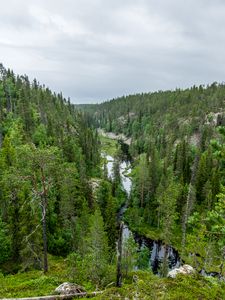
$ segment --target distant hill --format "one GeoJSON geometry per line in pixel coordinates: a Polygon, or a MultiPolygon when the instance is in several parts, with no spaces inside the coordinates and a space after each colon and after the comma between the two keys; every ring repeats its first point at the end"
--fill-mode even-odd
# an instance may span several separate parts
{"type": "Polygon", "coordinates": [[[210,135],[211,128],[216,126],[225,124],[225,85],[214,83],[208,86],[193,87],[185,90],[177,89],[173,91],[160,91],[152,93],[145,93],[126,96],[111,100],[100,104],[82,105],[77,107],[90,113],[93,117],[95,126],[103,128],[107,131],[111,131],[115,133],[122,133],[131,138],[136,145],[133,144],[135,151],[142,153],[147,146],[146,143],[151,139],[155,140],[170,137],[171,142],[176,142],[176,140],[186,136],[191,143],[196,143],[199,134],[203,129],[208,130],[210,135]]]}

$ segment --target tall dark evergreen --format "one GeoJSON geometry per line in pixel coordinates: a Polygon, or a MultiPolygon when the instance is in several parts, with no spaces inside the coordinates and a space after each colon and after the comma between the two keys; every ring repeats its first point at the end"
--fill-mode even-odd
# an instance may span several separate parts
{"type": "Polygon", "coordinates": [[[41,85],[35,80],[31,83],[27,76],[15,76],[11,70],[6,70],[1,64],[0,71],[0,176],[0,213],[1,227],[0,234],[4,248],[8,250],[8,255],[2,253],[2,263],[9,262],[14,266],[13,270],[34,268],[43,268],[44,272],[48,272],[48,253],[66,256],[73,248],[78,250],[78,246],[75,242],[75,232],[86,230],[79,228],[82,214],[87,213],[89,208],[94,208],[93,192],[90,185],[90,177],[100,175],[100,162],[99,139],[96,131],[92,129],[89,120],[84,114],[77,111],[75,107],[60,94],[56,95],[47,88],[41,85]],[[7,232],[8,238],[4,237],[7,232]]]}

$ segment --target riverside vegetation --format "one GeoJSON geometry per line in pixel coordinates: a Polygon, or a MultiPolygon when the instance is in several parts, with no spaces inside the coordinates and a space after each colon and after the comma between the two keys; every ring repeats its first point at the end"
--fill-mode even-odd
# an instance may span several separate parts
{"type": "Polygon", "coordinates": [[[55,287],[64,281],[72,281],[84,286],[87,290],[106,289],[97,299],[131,298],[148,299],[225,299],[224,270],[225,248],[225,195],[224,180],[225,148],[224,85],[215,83],[206,87],[194,87],[190,89],[135,95],[112,100],[99,105],[74,106],[60,94],[55,94],[35,80],[31,83],[27,76],[17,76],[10,70],[6,70],[1,64],[0,71],[0,271],[0,297],[20,297],[45,295],[53,293],[55,287]],[[106,286],[116,281],[116,267],[117,259],[116,242],[118,238],[118,212],[124,203],[129,203],[124,218],[132,231],[163,241],[166,249],[170,244],[179,251],[181,259],[196,268],[196,274],[191,276],[179,276],[174,279],[166,278],[168,267],[166,254],[161,266],[160,277],[152,274],[147,257],[139,250],[132,237],[125,247],[122,263],[123,286],[119,288],[106,286]],[[129,150],[133,169],[131,175],[133,183],[129,201],[122,185],[119,167],[123,154],[120,144],[105,137],[99,137],[97,131],[98,127],[117,134],[122,133],[131,139],[129,150]],[[108,177],[105,158],[101,156],[101,151],[114,156],[113,178],[108,177]],[[200,272],[217,272],[218,278],[200,276],[200,272]]]}

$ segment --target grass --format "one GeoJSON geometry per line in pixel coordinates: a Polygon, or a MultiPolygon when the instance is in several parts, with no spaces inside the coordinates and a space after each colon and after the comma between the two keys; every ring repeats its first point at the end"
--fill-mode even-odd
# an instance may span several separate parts
{"type": "Polygon", "coordinates": [[[118,142],[115,140],[108,138],[109,137],[100,136],[100,139],[102,152],[107,154],[111,156],[114,156],[116,153],[118,146],[118,142]]]}
{"type": "Polygon", "coordinates": [[[0,274],[0,298],[5,297],[3,298],[16,297],[27,297],[47,295],[54,293],[55,288],[60,284],[68,280],[66,265],[64,258],[53,257],[49,257],[49,271],[45,276],[42,271],[35,270],[17,274],[13,275],[8,275],[4,276],[0,274]]]}

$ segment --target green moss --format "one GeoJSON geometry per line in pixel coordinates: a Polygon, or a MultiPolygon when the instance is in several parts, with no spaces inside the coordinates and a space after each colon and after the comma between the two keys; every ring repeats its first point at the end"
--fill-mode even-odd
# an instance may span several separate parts
{"type": "Polygon", "coordinates": [[[52,294],[57,286],[63,282],[68,280],[67,275],[66,265],[64,259],[55,257],[49,257],[49,271],[45,276],[42,271],[37,271],[37,270],[5,276],[1,275],[0,280],[0,297],[27,297],[47,295],[52,294]]]}
{"type": "Polygon", "coordinates": [[[132,281],[123,285],[122,288],[112,288],[105,291],[103,295],[99,295],[98,297],[92,298],[97,300],[104,299],[134,299],[135,295],[138,299],[165,300],[163,299],[172,300],[197,300],[201,299],[208,300],[220,300],[225,299],[225,284],[221,283],[214,279],[208,279],[198,276],[189,276],[181,275],[174,279],[164,278],[160,278],[148,272],[141,272],[139,271],[132,274],[138,278],[137,282],[132,281]]]}
{"type": "MultiPolygon", "coordinates": [[[[175,279],[169,278],[160,278],[150,272],[144,271],[133,271],[125,281],[124,279],[122,288],[118,288],[114,287],[106,289],[103,294],[92,298],[97,300],[104,299],[133,299],[136,294],[138,299],[168,299],[193,300],[197,299],[212,300],[220,300],[225,299],[225,283],[221,282],[214,278],[205,278],[199,275],[190,276],[180,275],[175,279]]],[[[0,297],[8,298],[11,297],[27,297],[48,295],[53,294],[56,287],[63,282],[68,281],[68,272],[66,268],[65,261],[61,258],[50,258],[50,270],[45,276],[42,271],[32,271],[24,273],[20,273],[15,275],[0,276],[0,297]]]]}

